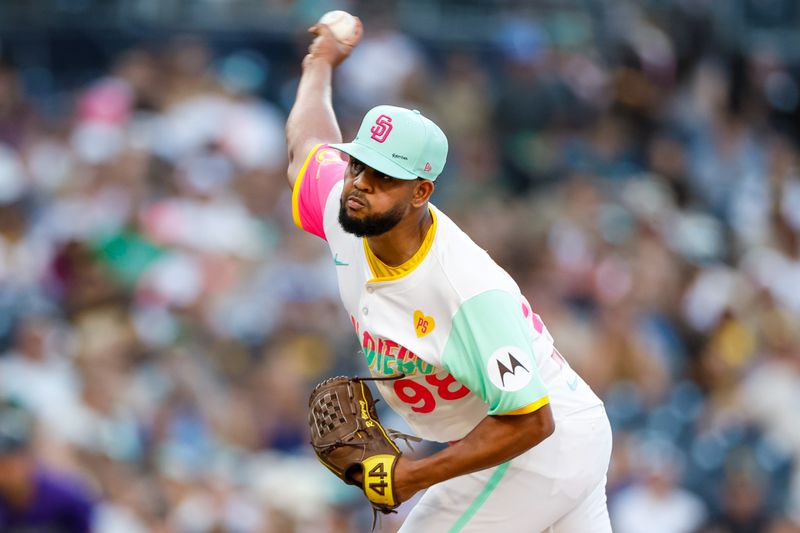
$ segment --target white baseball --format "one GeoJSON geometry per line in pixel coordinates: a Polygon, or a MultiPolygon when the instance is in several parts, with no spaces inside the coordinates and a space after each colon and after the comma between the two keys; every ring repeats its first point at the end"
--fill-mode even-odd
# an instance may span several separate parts
{"type": "Polygon", "coordinates": [[[319,23],[327,25],[338,42],[350,46],[354,46],[358,41],[360,37],[362,29],[360,20],[356,17],[342,10],[327,11],[319,20],[319,23]]]}

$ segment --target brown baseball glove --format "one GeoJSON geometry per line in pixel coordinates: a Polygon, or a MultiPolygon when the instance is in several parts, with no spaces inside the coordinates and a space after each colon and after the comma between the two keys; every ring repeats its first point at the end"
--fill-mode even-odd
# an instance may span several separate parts
{"type": "MultiPolygon", "coordinates": [[[[402,453],[394,442],[393,437],[419,441],[420,439],[385,429],[380,423],[375,408],[376,402],[364,381],[383,378],[351,378],[340,376],[325,380],[314,388],[309,400],[309,422],[311,433],[311,443],[320,462],[346,483],[361,487],[374,509],[386,513],[392,512],[400,503],[395,497],[394,486],[394,470],[399,457],[402,453]],[[359,484],[354,476],[361,472],[363,481],[359,484]]],[[[403,375],[388,379],[398,379],[403,375]]]]}

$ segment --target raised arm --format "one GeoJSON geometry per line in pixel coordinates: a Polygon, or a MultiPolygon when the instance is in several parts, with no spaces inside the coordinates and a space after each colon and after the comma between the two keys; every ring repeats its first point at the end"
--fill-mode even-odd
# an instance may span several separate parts
{"type": "Polygon", "coordinates": [[[299,83],[295,102],[290,112],[286,125],[286,134],[289,163],[287,173],[288,182],[292,189],[306,157],[313,146],[320,143],[332,143],[341,142],[342,138],[338,123],[332,106],[332,71],[350,54],[352,47],[343,45],[336,40],[326,25],[318,24],[308,30],[316,36],[302,64],[303,71],[299,83]]]}

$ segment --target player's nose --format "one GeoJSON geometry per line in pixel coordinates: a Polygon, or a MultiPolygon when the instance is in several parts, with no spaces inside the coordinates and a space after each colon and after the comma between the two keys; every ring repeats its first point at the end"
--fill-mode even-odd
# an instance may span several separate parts
{"type": "Polygon", "coordinates": [[[353,187],[359,190],[359,191],[368,192],[370,188],[369,180],[366,174],[366,171],[363,170],[353,178],[353,187]]]}

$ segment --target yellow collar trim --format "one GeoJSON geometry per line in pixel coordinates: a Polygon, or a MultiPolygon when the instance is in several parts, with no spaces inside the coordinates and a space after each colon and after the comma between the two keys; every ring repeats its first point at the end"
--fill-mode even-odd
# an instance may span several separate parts
{"type": "Polygon", "coordinates": [[[363,238],[363,242],[365,255],[373,277],[370,281],[388,281],[398,279],[413,271],[426,257],[432,246],[436,232],[437,224],[437,219],[433,210],[429,206],[429,210],[433,220],[420,247],[409,260],[398,266],[394,267],[387,265],[383,262],[374,254],[369,246],[367,238],[363,238]]]}

